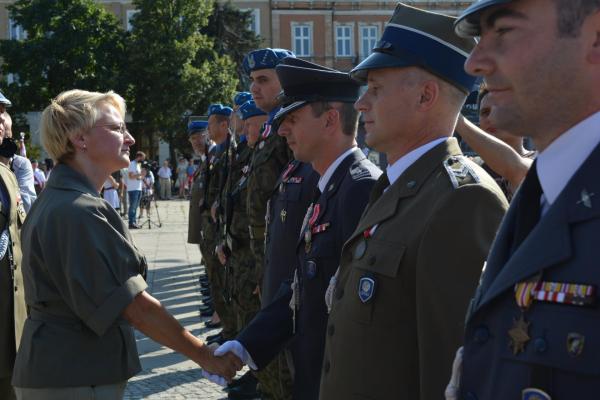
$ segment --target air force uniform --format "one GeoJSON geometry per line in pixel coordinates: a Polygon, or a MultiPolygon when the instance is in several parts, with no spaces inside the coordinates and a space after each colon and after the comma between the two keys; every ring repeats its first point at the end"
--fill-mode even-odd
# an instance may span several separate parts
{"type": "MultiPolygon", "coordinates": [[[[533,399],[541,400],[596,399],[600,390],[600,368],[597,363],[600,350],[598,296],[600,277],[598,270],[600,226],[600,129],[600,109],[594,114],[561,135],[539,154],[512,202],[487,261],[486,268],[467,315],[465,337],[460,399],[475,400],[533,399]]],[[[457,32],[466,35],[476,35],[479,31],[479,13],[491,6],[509,1],[480,1],[465,11],[457,25],[457,32]]]]}
{"type": "MultiPolygon", "coordinates": [[[[247,328],[236,338],[247,350],[259,368],[264,367],[293,337],[292,349],[295,369],[294,384],[294,399],[317,400],[327,317],[327,311],[324,299],[325,291],[339,264],[341,246],[353,231],[367,201],[371,188],[381,172],[364,155],[358,148],[351,148],[339,157],[321,179],[318,190],[314,193],[311,204],[305,215],[303,226],[296,240],[296,253],[299,261],[292,287],[283,285],[275,300],[260,312],[247,328]]],[[[358,86],[351,81],[346,74],[298,60],[289,59],[290,65],[281,65],[276,68],[287,100],[278,117],[315,100],[353,102],[358,96],[358,86]]]]}

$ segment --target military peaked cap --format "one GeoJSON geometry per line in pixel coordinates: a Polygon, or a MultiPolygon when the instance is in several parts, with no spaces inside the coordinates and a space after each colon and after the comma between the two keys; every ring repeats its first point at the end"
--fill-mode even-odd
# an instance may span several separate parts
{"type": "Polygon", "coordinates": [[[481,32],[480,21],[479,21],[481,12],[485,9],[492,6],[509,3],[514,0],[478,0],[466,9],[458,18],[455,23],[455,30],[458,35],[462,37],[470,37],[479,36],[481,32]]]}
{"type": "Polygon", "coordinates": [[[455,18],[440,14],[426,11],[399,3],[391,19],[386,26],[382,36],[370,55],[350,72],[351,77],[366,84],[369,69],[396,67],[420,67],[442,78],[467,93],[471,91],[477,79],[467,74],[464,69],[464,64],[469,54],[476,44],[474,39],[461,38],[455,34],[454,27],[455,18]]]}
{"type": "Polygon", "coordinates": [[[2,104],[6,106],[6,107],[10,107],[12,104],[10,100],[8,100],[0,91],[0,104],[2,104]]]}
{"type": "Polygon", "coordinates": [[[301,107],[311,102],[322,101],[328,101],[354,103],[359,97],[360,84],[351,79],[347,73],[342,72],[316,64],[296,58],[287,58],[275,68],[283,90],[278,99],[283,108],[276,114],[274,119],[278,120],[288,113],[301,107]]]}

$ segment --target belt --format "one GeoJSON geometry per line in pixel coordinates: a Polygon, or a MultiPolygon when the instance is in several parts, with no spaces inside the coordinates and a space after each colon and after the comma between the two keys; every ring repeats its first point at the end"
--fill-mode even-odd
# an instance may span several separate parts
{"type": "Polygon", "coordinates": [[[112,187],[110,188],[104,188],[104,191],[112,190],[116,190],[116,189],[112,187]]]}
{"type": "Polygon", "coordinates": [[[250,239],[253,240],[264,240],[265,234],[265,230],[266,230],[265,226],[249,226],[249,231],[250,239]]]}

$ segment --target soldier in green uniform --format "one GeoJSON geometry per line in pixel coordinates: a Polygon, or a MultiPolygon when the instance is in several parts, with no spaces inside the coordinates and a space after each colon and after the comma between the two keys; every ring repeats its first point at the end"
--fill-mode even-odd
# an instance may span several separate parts
{"type": "MultiPolygon", "coordinates": [[[[21,262],[20,230],[25,218],[25,210],[19,194],[19,187],[12,171],[5,165],[0,162],[0,318],[0,399],[14,399],[15,396],[11,381],[16,352],[20,343],[24,322],[27,317],[24,295],[21,262]]],[[[6,132],[4,122],[5,108],[11,105],[10,101],[0,92],[0,145],[6,132]]]]}
{"type": "Polygon", "coordinates": [[[208,177],[208,186],[203,203],[204,207],[202,218],[203,255],[208,269],[211,270],[210,281],[214,309],[218,314],[223,326],[222,336],[215,340],[234,336],[237,329],[237,322],[231,306],[227,301],[228,296],[225,290],[225,272],[215,252],[218,243],[219,235],[217,213],[221,206],[220,201],[220,195],[225,184],[227,172],[227,149],[230,143],[231,137],[229,129],[229,119],[232,112],[232,108],[216,104],[209,106],[208,119],[209,138],[217,144],[214,154],[211,156],[208,177]]]}
{"type": "Polygon", "coordinates": [[[463,71],[463,64],[476,41],[454,35],[453,18],[413,8],[400,3],[372,54],[350,72],[351,77],[369,86],[355,105],[364,118],[368,145],[385,153],[390,164],[373,189],[370,200],[356,228],[342,249],[340,267],[326,301],[331,310],[328,322],[319,398],[326,400],[353,398],[431,400],[443,398],[455,352],[463,336],[465,311],[499,224],[507,207],[506,199],[497,184],[483,169],[463,156],[453,133],[462,104],[476,81],[463,71]]]}
{"type": "Polygon", "coordinates": [[[246,55],[243,63],[245,71],[250,77],[251,82],[250,91],[257,106],[270,115],[261,132],[253,154],[248,180],[248,194],[247,209],[252,250],[256,259],[257,271],[257,281],[262,282],[264,258],[265,222],[266,206],[278,177],[291,159],[288,147],[284,138],[276,134],[272,128],[272,119],[279,109],[277,97],[282,90],[274,68],[284,57],[295,56],[289,50],[268,48],[253,51],[246,55]]]}

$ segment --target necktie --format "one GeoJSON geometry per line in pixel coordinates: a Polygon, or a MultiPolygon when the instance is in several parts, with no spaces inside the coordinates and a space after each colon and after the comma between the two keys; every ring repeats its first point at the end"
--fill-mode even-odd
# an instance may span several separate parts
{"type": "Polygon", "coordinates": [[[382,195],[387,187],[389,187],[390,183],[386,172],[384,172],[379,178],[373,187],[370,196],[368,206],[369,207],[377,201],[382,195]]]}
{"type": "Polygon", "coordinates": [[[511,249],[511,254],[514,253],[521,244],[527,237],[539,221],[541,213],[541,196],[543,192],[539,180],[537,172],[537,163],[535,160],[519,190],[520,194],[518,201],[516,212],[516,218],[514,234],[511,249]]]}

